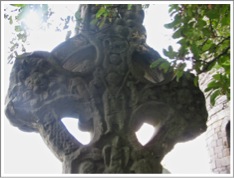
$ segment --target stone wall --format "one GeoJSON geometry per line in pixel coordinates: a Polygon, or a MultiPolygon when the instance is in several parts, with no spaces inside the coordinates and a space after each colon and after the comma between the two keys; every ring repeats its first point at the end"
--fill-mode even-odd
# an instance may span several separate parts
{"type": "MultiPolygon", "coordinates": [[[[210,160],[210,167],[213,173],[222,174],[226,174],[230,173],[230,102],[227,101],[225,96],[220,97],[216,101],[216,103],[213,107],[210,103],[209,92],[205,93],[207,103],[206,104],[207,110],[209,114],[207,125],[208,127],[206,132],[207,148],[209,152],[210,160]]],[[[199,80],[201,90],[204,91],[204,90],[209,82],[210,82],[212,75],[208,73],[200,76],[200,82],[199,80]]]]}

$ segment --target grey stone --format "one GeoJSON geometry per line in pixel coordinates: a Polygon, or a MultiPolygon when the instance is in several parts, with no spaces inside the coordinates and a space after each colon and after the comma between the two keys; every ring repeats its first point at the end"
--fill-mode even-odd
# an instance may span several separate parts
{"type": "Polygon", "coordinates": [[[127,5],[115,5],[119,14],[111,25],[108,21],[101,27],[90,24],[89,19],[95,15],[95,5],[82,5],[81,8],[84,24],[77,35],[58,45],[51,53],[40,51],[24,54],[16,59],[11,73],[10,82],[6,103],[6,114],[11,123],[23,131],[39,133],[47,145],[63,164],[63,173],[162,173],[162,167],[160,163],[166,153],[170,151],[177,142],[183,142],[195,138],[206,130],[207,113],[205,105],[205,98],[199,87],[194,86],[194,75],[186,73],[178,83],[174,78],[172,69],[165,73],[159,68],[149,68],[151,63],[161,58],[159,54],[145,43],[146,39],[145,29],[142,24],[143,12],[139,5],[133,5],[133,10],[127,11],[127,5]],[[78,127],[82,130],[91,132],[93,136],[91,142],[87,145],[81,145],[67,130],[60,120],[64,117],[71,117],[80,118],[78,127]],[[150,142],[143,146],[138,142],[135,133],[144,122],[148,122],[159,129],[150,142]],[[132,19],[137,19],[136,24],[132,24],[132,19]]]}

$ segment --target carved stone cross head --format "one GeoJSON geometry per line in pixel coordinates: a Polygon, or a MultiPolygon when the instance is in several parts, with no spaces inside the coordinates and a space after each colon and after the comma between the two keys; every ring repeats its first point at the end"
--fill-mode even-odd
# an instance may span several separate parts
{"type": "MultiPolygon", "coordinates": [[[[206,112],[204,94],[193,83],[194,76],[187,73],[177,82],[172,71],[165,73],[161,68],[150,68],[151,63],[161,58],[159,54],[145,43],[146,36],[142,23],[144,15],[139,5],[134,5],[130,11],[124,6],[117,6],[118,13],[111,22],[106,22],[100,29],[90,23],[82,28],[80,33],[57,46],[52,52],[37,51],[23,54],[16,59],[11,73],[10,82],[6,103],[6,114],[11,123],[24,131],[39,133],[53,152],[63,163],[63,173],[162,173],[160,162],[166,153],[170,151],[176,143],[194,138],[206,130],[207,110],[206,112]],[[79,119],[79,129],[92,132],[92,141],[87,145],[82,145],[69,133],[61,121],[62,117],[71,117],[79,119]],[[137,139],[135,133],[143,123],[149,123],[156,128],[154,136],[146,145],[142,146],[137,139]]],[[[87,10],[83,15],[85,22],[89,22],[97,7],[94,5],[84,6],[80,7],[87,10]]]]}

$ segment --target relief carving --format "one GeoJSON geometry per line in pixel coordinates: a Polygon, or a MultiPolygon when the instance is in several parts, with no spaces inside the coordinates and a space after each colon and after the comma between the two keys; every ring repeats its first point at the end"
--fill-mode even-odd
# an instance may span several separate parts
{"type": "MultiPolygon", "coordinates": [[[[153,69],[148,66],[161,56],[146,44],[146,32],[142,24],[144,13],[139,5],[133,5],[133,10],[127,10],[127,5],[116,5],[120,16],[116,16],[112,23],[106,22],[101,29],[93,24],[85,23],[80,30],[79,34],[58,45],[51,53],[40,51],[24,54],[16,59],[11,74],[10,83],[6,103],[6,114],[11,123],[24,131],[31,131],[38,132],[52,151],[63,163],[63,173],[162,173],[162,167],[160,163],[166,153],[170,151],[177,142],[186,141],[194,138],[206,130],[206,124],[207,114],[204,96],[200,89],[193,84],[193,75],[187,74],[178,82],[174,79],[172,71],[165,73],[157,67],[153,69]],[[93,133],[91,143],[87,145],[81,145],[67,130],[60,120],[64,117],[74,117],[79,119],[79,129],[93,133]],[[152,124],[157,130],[150,142],[143,146],[138,142],[135,133],[144,122],[152,124]]],[[[82,5],[81,9],[85,18],[92,17],[97,10],[95,5],[82,5]]]]}

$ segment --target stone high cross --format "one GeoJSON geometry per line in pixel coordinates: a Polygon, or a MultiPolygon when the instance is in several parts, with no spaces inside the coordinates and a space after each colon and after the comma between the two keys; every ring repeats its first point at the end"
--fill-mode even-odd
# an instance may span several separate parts
{"type": "Polygon", "coordinates": [[[160,55],[153,49],[146,44],[146,32],[143,25],[144,13],[140,5],[132,5],[130,11],[126,5],[114,5],[110,7],[114,13],[112,19],[105,19],[101,17],[95,24],[96,14],[100,6],[92,5],[81,5],[79,10],[82,18],[77,35],[67,40],[56,47],[50,52],[38,51],[23,54],[16,59],[11,73],[10,82],[6,103],[6,114],[12,125],[16,126],[23,131],[39,133],[51,150],[63,164],[63,173],[162,173],[162,167],[160,163],[163,158],[173,147],[176,143],[186,141],[194,138],[206,130],[207,111],[206,111],[204,95],[193,83],[194,76],[187,73],[177,82],[172,71],[165,73],[159,68],[150,68],[151,63],[160,59],[160,55]],[[62,117],[71,117],[79,119],[79,128],[84,131],[92,132],[92,141],[87,145],[82,145],[69,133],[61,121],[62,117]],[[145,121],[158,128],[152,139],[144,147],[138,142],[135,133],[145,121]]]}

